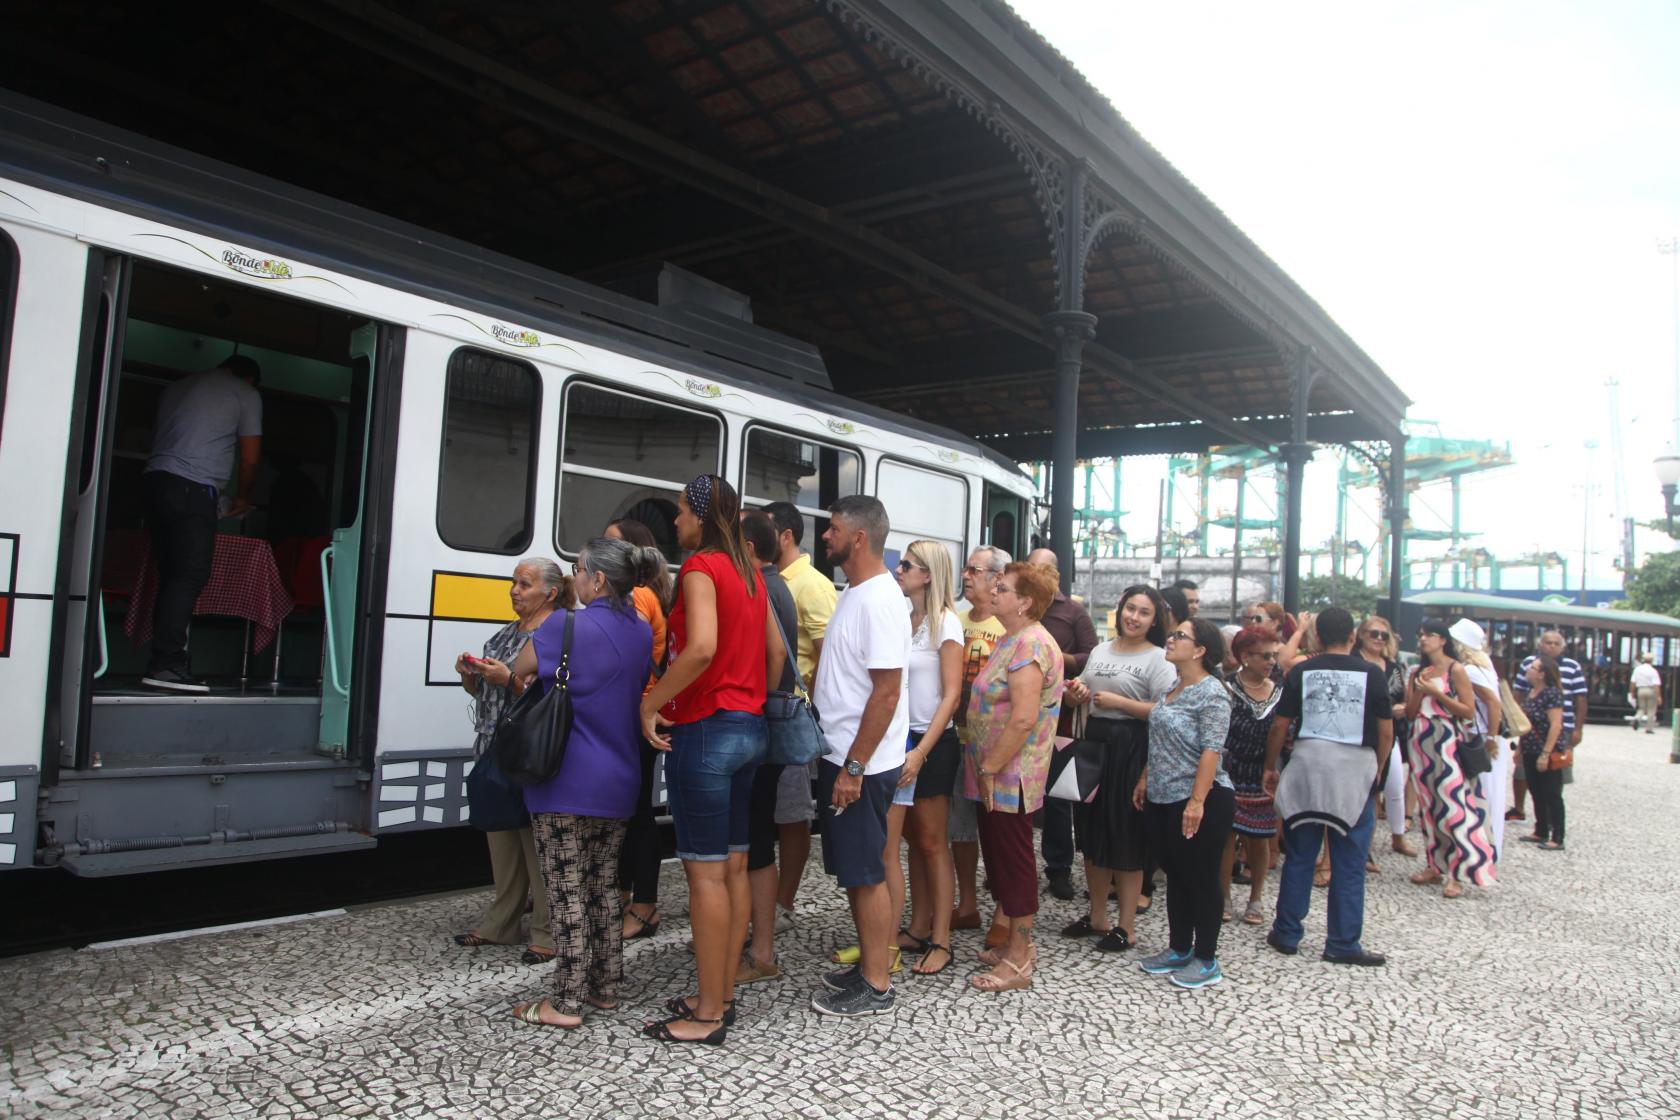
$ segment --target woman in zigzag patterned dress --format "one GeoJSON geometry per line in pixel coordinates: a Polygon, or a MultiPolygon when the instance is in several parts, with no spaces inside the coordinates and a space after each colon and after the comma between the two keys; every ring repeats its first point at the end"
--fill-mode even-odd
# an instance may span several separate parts
{"type": "Polygon", "coordinates": [[[1428,618],[1419,629],[1418,648],[1423,664],[1411,672],[1407,688],[1406,715],[1411,724],[1411,763],[1417,786],[1426,842],[1426,868],[1410,877],[1413,884],[1428,885],[1444,882],[1443,897],[1457,898],[1465,883],[1484,888],[1495,881],[1495,857],[1487,827],[1487,808],[1476,779],[1467,779],[1458,761],[1462,720],[1474,721],[1474,696],[1464,667],[1457,661],[1455,644],[1444,622],[1428,618]]]}

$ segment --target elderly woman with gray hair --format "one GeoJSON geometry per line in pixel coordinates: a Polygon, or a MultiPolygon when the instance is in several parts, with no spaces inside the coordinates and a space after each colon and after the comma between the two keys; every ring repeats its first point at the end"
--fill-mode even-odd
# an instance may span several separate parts
{"type": "Polygon", "coordinates": [[[615,1009],[622,970],[622,898],[618,889],[618,856],[640,792],[640,709],[653,643],[651,626],[634,610],[633,591],[666,563],[658,550],[600,536],[583,545],[572,579],[582,609],[554,616],[538,629],[515,662],[514,674],[528,686],[552,691],[561,668],[572,700],[572,720],[560,769],[546,782],[524,787],[524,801],[529,808],[557,951],[551,996],[515,1006],[513,1016],[528,1024],[565,1028],[582,1026],[585,1007],[615,1009]]]}
{"type": "MultiPolygon", "coordinates": [[[[473,697],[472,716],[476,734],[473,746],[475,760],[489,747],[496,722],[508,702],[521,688],[511,668],[534,634],[555,610],[572,605],[572,590],[558,564],[552,559],[531,556],[516,563],[510,588],[510,602],[515,618],[486,641],[479,658],[463,651],[454,664],[463,688],[473,697]]],[[[467,947],[515,943],[519,937],[521,920],[528,906],[531,914],[530,941],[522,959],[526,964],[539,964],[555,958],[546,896],[536,854],[532,829],[528,824],[520,829],[486,832],[495,890],[490,905],[470,932],[454,935],[456,944],[467,947]]]]}

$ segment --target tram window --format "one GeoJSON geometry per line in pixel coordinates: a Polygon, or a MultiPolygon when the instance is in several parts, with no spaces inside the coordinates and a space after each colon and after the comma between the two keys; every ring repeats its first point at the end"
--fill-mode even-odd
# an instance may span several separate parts
{"type": "Polygon", "coordinates": [[[576,555],[586,541],[601,533],[609,522],[628,515],[646,523],[673,564],[681,559],[674,532],[675,496],[696,474],[720,471],[723,439],[722,423],[717,416],[585,382],[572,382],[566,389],[556,545],[563,554],[576,555]]]}
{"type": "Polygon", "coordinates": [[[525,363],[465,347],[452,354],[448,367],[437,507],[439,537],[452,547],[465,550],[509,554],[523,550],[530,542],[533,522],[532,499],[540,390],[536,369],[525,363]]]}
{"type": "Polygon", "coordinates": [[[859,493],[861,478],[861,458],[855,452],[776,431],[754,427],[747,434],[743,489],[750,504],[764,504],[774,501],[785,501],[806,509],[822,511],[839,498],[859,493]]]}
{"type": "Polygon", "coordinates": [[[952,554],[954,570],[960,571],[965,559],[964,544],[966,537],[968,499],[967,482],[962,478],[883,458],[878,466],[877,495],[887,510],[892,529],[888,547],[917,538],[937,540],[952,554]]]}
{"type": "Polygon", "coordinates": [[[757,508],[775,501],[792,502],[804,516],[805,526],[801,546],[810,553],[814,567],[832,579],[835,573],[821,536],[828,527],[827,509],[835,500],[861,492],[863,467],[861,457],[853,451],[800,436],[755,426],[747,430],[742,489],[745,504],[757,508]]]}

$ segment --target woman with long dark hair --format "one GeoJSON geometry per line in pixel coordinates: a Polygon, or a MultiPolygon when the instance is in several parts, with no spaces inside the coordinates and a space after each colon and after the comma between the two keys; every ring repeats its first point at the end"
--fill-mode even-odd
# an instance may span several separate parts
{"type": "Polygon", "coordinates": [[[1477,782],[1464,774],[1458,755],[1466,721],[1473,728],[1475,719],[1474,692],[1446,622],[1426,618],[1418,631],[1418,649],[1422,662],[1409,676],[1405,715],[1410,724],[1413,765],[1426,841],[1426,868],[1410,877],[1419,886],[1444,883],[1443,898],[1459,898],[1465,882],[1484,887],[1495,881],[1495,856],[1485,826],[1486,808],[1477,782]]]}
{"type": "MultiPolygon", "coordinates": [[[[663,921],[657,907],[661,843],[651,800],[657,752],[645,739],[640,748],[641,777],[636,809],[628,823],[619,862],[619,883],[623,898],[622,935],[626,940],[653,937],[663,921]]],[[[663,663],[667,639],[666,617],[671,606],[672,582],[668,567],[663,563],[647,567],[645,580],[633,589],[631,600],[636,613],[649,624],[653,637],[653,663],[663,663]]],[[[660,551],[652,531],[637,519],[626,517],[610,522],[603,535],[608,539],[621,540],[634,547],[660,551]]],[[[658,676],[650,671],[645,689],[652,690],[658,676]]]]}
{"type": "Polygon", "coordinates": [[[1163,653],[1170,609],[1152,586],[1134,585],[1123,590],[1116,608],[1116,636],[1090,653],[1080,677],[1069,683],[1063,703],[1089,704],[1085,737],[1104,743],[1100,781],[1093,802],[1074,806],[1075,831],[1089,890],[1089,912],[1062,929],[1063,937],[1098,937],[1095,947],[1102,952],[1122,952],[1132,947],[1136,909],[1146,861],[1145,813],[1133,803],[1133,795],[1148,761],[1148,718],[1156,702],[1176,685],[1177,674],[1163,653]],[[1107,909],[1111,886],[1118,899],[1117,927],[1111,927],[1107,909]]]}
{"type": "Polygon", "coordinates": [[[680,570],[677,597],[669,618],[669,640],[674,659],[640,704],[643,733],[656,748],[666,750],[668,792],[677,848],[688,881],[699,994],[668,1001],[669,1018],[646,1025],[644,1033],[660,1041],[722,1043],[734,1018],[732,991],[752,908],[747,867],[750,795],[754,773],[768,748],[763,710],[769,685],[780,677],[785,655],[775,634],[762,578],[751,562],[739,527],[740,499],[722,477],[698,475],[679,496],[676,523],[679,545],[693,551],[680,570]]]}
{"type": "Polygon", "coordinates": [[[1525,673],[1529,686],[1521,703],[1532,729],[1520,740],[1524,768],[1535,804],[1536,826],[1534,835],[1520,837],[1521,841],[1537,843],[1544,850],[1562,850],[1564,846],[1565,816],[1562,792],[1563,762],[1569,753],[1562,736],[1564,699],[1560,672],[1556,659],[1541,653],[1531,660],[1525,673]]]}

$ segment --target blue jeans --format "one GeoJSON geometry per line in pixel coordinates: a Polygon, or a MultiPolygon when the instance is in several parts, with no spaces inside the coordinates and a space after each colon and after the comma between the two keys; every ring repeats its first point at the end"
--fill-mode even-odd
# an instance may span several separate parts
{"type": "MultiPolygon", "coordinates": [[[[1354,828],[1346,835],[1329,831],[1329,851],[1332,879],[1328,889],[1326,953],[1335,956],[1352,955],[1363,951],[1361,941],[1367,860],[1374,821],[1374,802],[1369,798],[1354,828]]],[[[1321,824],[1305,823],[1285,830],[1283,844],[1286,858],[1281,874],[1273,932],[1284,945],[1294,947],[1302,938],[1302,922],[1310,907],[1315,867],[1327,828],[1321,824]]]]}
{"type": "Polygon", "coordinates": [[[749,815],[754,774],[767,753],[767,729],[763,715],[720,710],[698,721],[671,728],[672,748],[667,757],[666,775],[669,805],[676,835],[676,855],[686,861],[723,861],[733,852],[748,852],[750,845],[749,815]]]}

